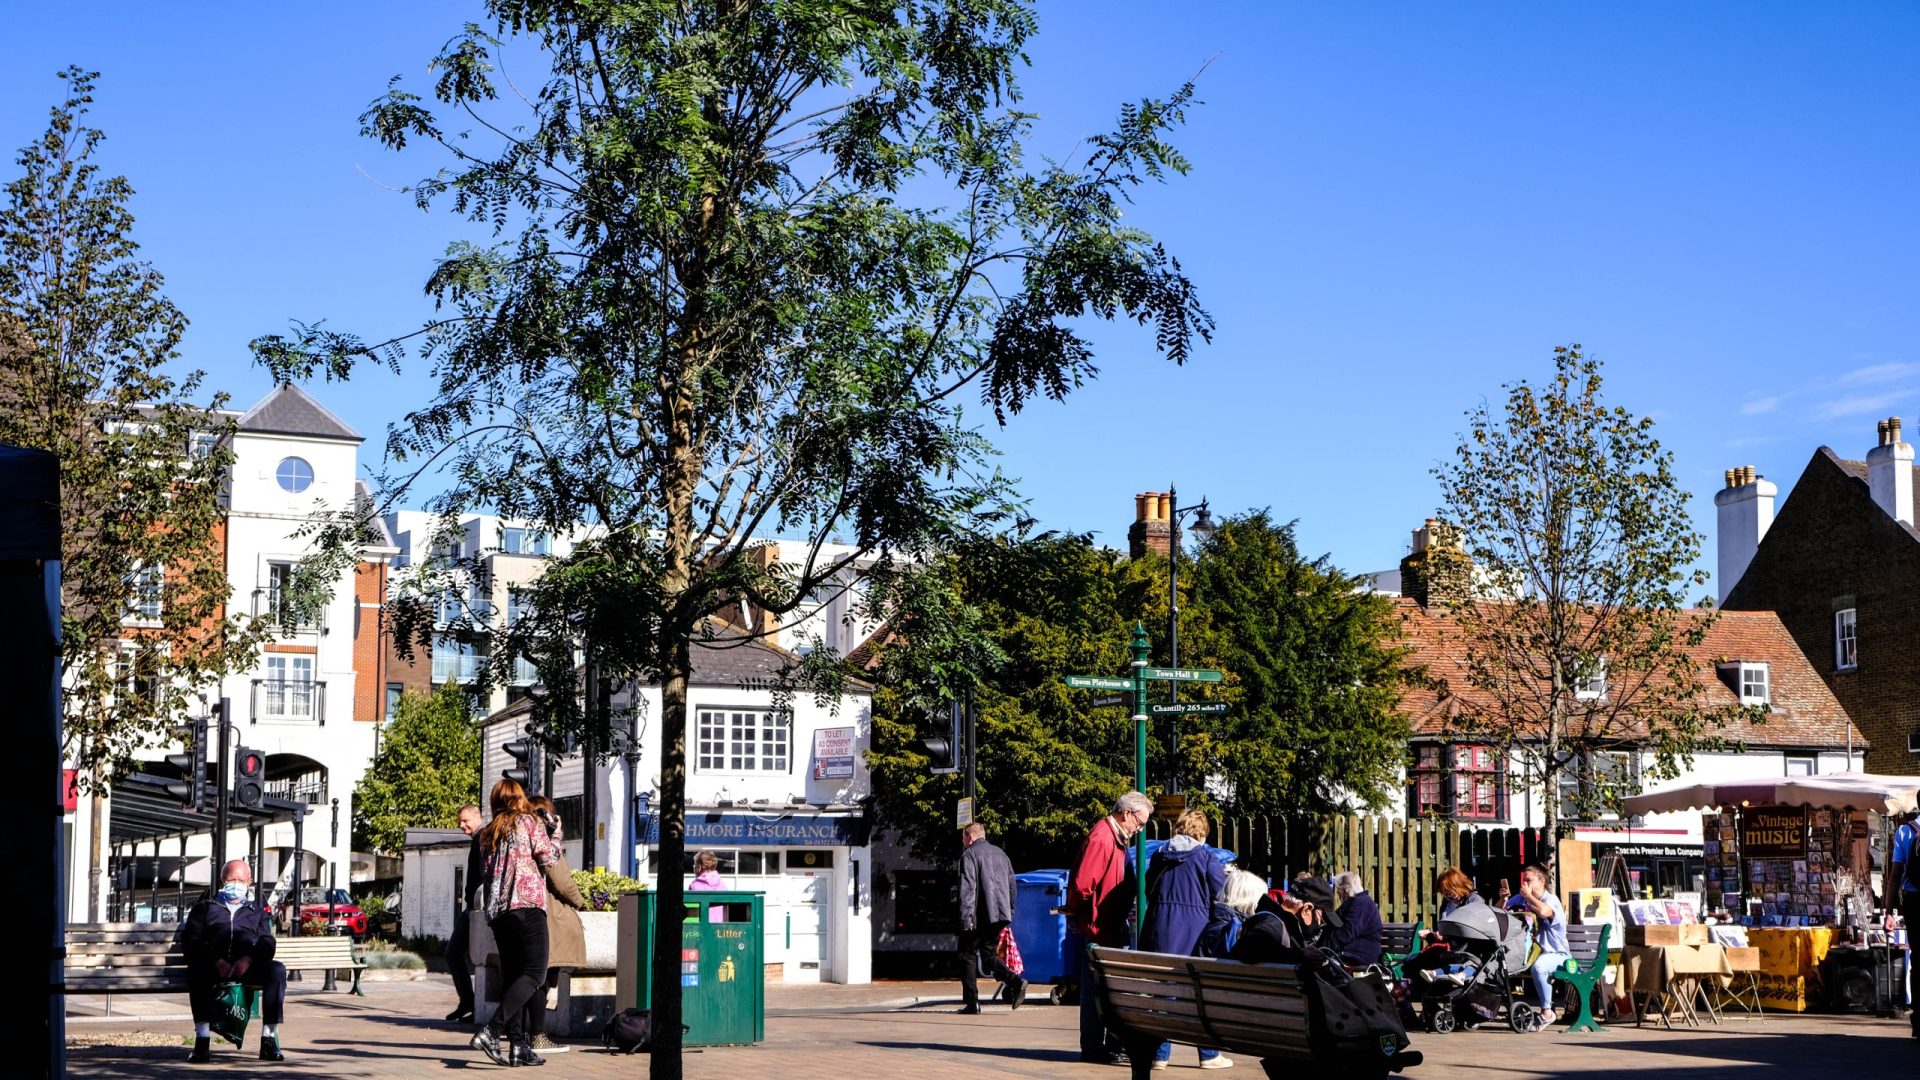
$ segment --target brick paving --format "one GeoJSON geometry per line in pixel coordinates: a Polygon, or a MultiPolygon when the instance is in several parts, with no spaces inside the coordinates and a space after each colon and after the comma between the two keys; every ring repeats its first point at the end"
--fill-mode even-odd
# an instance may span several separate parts
{"type": "MultiPolygon", "coordinates": [[[[879,983],[867,987],[770,985],[766,1043],[758,1046],[689,1051],[685,1073],[696,1080],[848,1080],[970,1080],[993,1077],[1123,1078],[1125,1071],[1077,1063],[1077,1010],[1035,1003],[1015,1013],[994,1005],[978,1016],[959,1016],[956,983],[879,983]]],[[[1407,1075],[1418,1080],[1620,1077],[1646,1072],[1667,1080],[1738,1077],[1742,1080],[1848,1080],[1920,1072],[1920,1044],[1908,1038],[1906,1022],[1859,1016],[1769,1016],[1760,1020],[1673,1031],[1617,1023],[1599,1035],[1568,1035],[1555,1031],[1522,1037],[1503,1030],[1414,1037],[1428,1063],[1407,1075]]],[[[71,1047],[69,1076],[107,1080],[218,1075],[361,1078],[425,1078],[456,1070],[497,1068],[466,1045],[467,1031],[439,1021],[453,999],[444,975],[420,982],[368,982],[366,998],[317,991],[317,981],[293,987],[282,1035],[289,1061],[269,1069],[253,1058],[257,1028],[250,1030],[245,1052],[225,1051],[212,1066],[186,1066],[187,1045],[71,1047]]],[[[552,1058],[544,1076],[630,1079],[644,1075],[645,1058],[619,1056],[584,1045],[552,1058]]],[[[82,1019],[76,1016],[67,1029],[76,1041],[190,1033],[184,1020],[82,1019]]],[[[185,1009],[178,998],[120,998],[114,1010],[159,1016],[185,1009]]],[[[1191,1048],[1177,1048],[1170,1078],[1197,1074],[1191,1048]]],[[[1257,1063],[1244,1060],[1223,1076],[1258,1077],[1257,1063]]]]}

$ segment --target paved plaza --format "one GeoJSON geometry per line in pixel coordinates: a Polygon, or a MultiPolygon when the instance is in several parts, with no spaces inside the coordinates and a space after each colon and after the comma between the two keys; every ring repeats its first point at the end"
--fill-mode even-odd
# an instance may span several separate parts
{"type": "MultiPolygon", "coordinates": [[[[994,1005],[978,1016],[957,1016],[957,983],[894,983],[865,986],[770,987],[766,1043],[755,1047],[704,1049],[687,1055],[687,1076],[715,1080],[767,1077],[782,1080],[931,1080],[1012,1077],[1122,1078],[1126,1071],[1076,1062],[1076,1010],[1040,1003],[1014,1013],[994,1005]]],[[[155,1019],[99,1018],[99,1000],[82,1002],[87,1014],[70,1017],[68,1037],[77,1044],[69,1049],[69,1075],[80,1079],[204,1077],[212,1075],[365,1078],[435,1077],[452,1070],[493,1070],[497,1067],[466,1047],[466,1031],[440,1021],[453,996],[445,975],[418,982],[369,982],[365,998],[317,991],[318,982],[293,985],[282,1040],[290,1060],[269,1068],[253,1058],[257,1028],[250,1030],[245,1052],[225,1051],[209,1066],[186,1065],[185,1023],[183,1000],[163,997],[118,997],[113,1008],[155,1019]]],[[[1811,1080],[1911,1074],[1920,1070],[1920,1044],[1908,1038],[1906,1022],[1862,1016],[1768,1016],[1764,1019],[1673,1031],[1617,1023],[1598,1035],[1544,1033],[1522,1037],[1500,1029],[1414,1038],[1428,1062],[1407,1075],[1425,1080],[1462,1078],[1621,1077],[1652,1071],[1667,1079],[1738,1076],[1742,1080],[1811,1080]]],[[[644,1076],[645,1058],[611,1055],[594,1046],[552,1057],[546,1076],[595,1078],[644,1076]]],[[[1177,1048],[1170,1076],[1197,1075],[1192,1048],[1177,1048]]],[[[1246,1060],[1221,1076],[1259,1077],[1257,1064],[1246,1060]]]]}

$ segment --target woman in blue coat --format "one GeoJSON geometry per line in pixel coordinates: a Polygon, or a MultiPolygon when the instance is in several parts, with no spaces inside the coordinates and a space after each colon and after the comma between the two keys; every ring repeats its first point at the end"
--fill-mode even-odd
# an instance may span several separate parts
{"type": "MultiPolygon", "coordinates": [[[[1176,822],[1175,835],[1156,852],[1148,866],[1146,886],[1148,904],[1139,944],[1141,951],[1197,956],[1197,945],[1210,920],[1213,904],[1226,882],[1225,868],[1204,841],[1209,829],[1205,813],[1190,808],[1176,822]]],[[[1216,1050],[1200,1048],[1200,1068],[1228,1068],[1233,1063],[1216,1050]]],[[[1156,1055],[1157,1064],[1170,1060],[1171,1043],[1162,1043],[1156,1055]]]]}

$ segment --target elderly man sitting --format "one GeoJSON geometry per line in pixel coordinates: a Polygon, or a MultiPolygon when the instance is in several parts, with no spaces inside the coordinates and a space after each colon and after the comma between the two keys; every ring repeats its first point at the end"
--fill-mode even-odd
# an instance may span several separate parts
{"type": "Polygon", "coordinates": [[[276,1030],[282,1021],[286,987],[286,968],[273,959],[277,945],[268,913],[248,899],[253,879],[249,863],[236,859],[223,866],[220,891],[196,903],[188,914],[180,939],[188,970],[190,1000],[196,1025],[194,1049],[188,1060],[193,1063],[210,1062],[211,1021],[220,1014],[217,992],[221,983],[236,982],[263,993],[260,1060],[283,1061],[276,1030]]]}
{"type": "Polygon", "coordinates": [[[1338,955],[1342,962],[1351,967],[1365,967],[1379,962],[1382,954],[1383,922],[1377,905],[1367,893],[1363,882],[1357,873],[1345,872],[1336,876],[1334,884],[1341,924],[1330,932],[1326,947],[1338,955]]]}

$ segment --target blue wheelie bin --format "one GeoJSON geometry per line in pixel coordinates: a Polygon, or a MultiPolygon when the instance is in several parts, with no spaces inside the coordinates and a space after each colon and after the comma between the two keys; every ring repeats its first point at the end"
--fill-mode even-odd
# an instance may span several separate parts
{"type": "Polygon", "coordinates": [[[1061,868],[1027,872],[1015,875],[1015,908],[1012,928],[1025,968],[1023,976],[1030,984],[1051,984],[1050,1000],[1055,1004],[1064,1004],[1078,980],[1080,939],[1068,931],[1065,914],[1057,913],[1064,905],[1069,872],[1061,868]]]}

